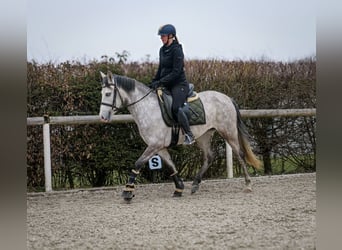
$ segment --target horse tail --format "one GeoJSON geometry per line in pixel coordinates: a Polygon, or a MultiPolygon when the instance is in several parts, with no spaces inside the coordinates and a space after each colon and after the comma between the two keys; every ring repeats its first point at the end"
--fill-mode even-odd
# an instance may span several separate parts
{"type": "Polygon", "coordinates": [[[242,120],[240,112],[238,107],[234,100],[231,101],[233,102],[237,115],[237,121],[238,137],[240,146],[245,158],[246,162],[254,167],[254,168],[259,169],[261,168],[261,161],[256,157],[251,148],[249,140],[250,136],[245,125],[242,120]]]}

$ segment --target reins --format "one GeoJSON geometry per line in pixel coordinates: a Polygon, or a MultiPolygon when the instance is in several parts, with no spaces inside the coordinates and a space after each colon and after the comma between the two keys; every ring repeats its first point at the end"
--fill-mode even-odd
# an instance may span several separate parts
{"type": "MultiPolygon", "coordinates": [[[[152,92],[155,90],[151,89],[150,89],[147,94],[146,94],[142,97],[136,101],[125,106],[122,108],[126,108],[130,106],[134,105],[142,100],[146,97],[152,92]]],[[[119,94],[121,97],[120,93],[119,94]]],[[[119,90],[118,91],[119,93],[119,90]]]]}

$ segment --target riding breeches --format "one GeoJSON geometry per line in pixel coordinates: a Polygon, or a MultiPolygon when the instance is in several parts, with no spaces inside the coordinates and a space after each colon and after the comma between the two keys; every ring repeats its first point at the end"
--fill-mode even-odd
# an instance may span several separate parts
{"type": "Polygon", "coordinates": [[[172,112],[175,120],[178,121],[177,115],[178,113],[179,108],[183,107],[183,106],[186,101],[187,95],[189,91],[189,87],[188,84],[181,84],[174,86],[171,90],[171,94],[173,99],[172,106],[172,112]]]}

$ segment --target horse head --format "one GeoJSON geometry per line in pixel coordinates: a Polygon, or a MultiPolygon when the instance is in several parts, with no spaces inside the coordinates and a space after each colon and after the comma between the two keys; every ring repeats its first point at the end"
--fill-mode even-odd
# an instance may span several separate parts
{"type": "Polygon", "coordinates": [[[111,118],[113,114],[117,112],[119,108],[122,104],[122,100],[116,84],[115,79],[113,75],[109,70],[107,74],[107,75],[102,72],[100,72],[101,77],[102,79],[101,84],[102,88],[101,95],[102,95],[101,99],[101,103],[99,115],[101,120],[106,122],[110,121],[111,118]]]}

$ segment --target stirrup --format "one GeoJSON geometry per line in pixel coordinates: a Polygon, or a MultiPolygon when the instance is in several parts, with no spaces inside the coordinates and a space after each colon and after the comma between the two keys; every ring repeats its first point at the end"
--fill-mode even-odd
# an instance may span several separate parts
{"type": "Polygon", "coordinates": [[[183,144],[187,145],[191,145],[191,144],[195,143],[195,140],[193,136],[189,136],[188,134],[185,134],[185,139],[183,144]]]}

